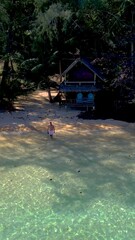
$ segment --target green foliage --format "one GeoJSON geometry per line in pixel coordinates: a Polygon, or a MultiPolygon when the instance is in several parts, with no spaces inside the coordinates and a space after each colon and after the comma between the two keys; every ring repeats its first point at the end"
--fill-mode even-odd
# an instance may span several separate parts
{"type": "Polygon", "coordinates": [[[8,25],[9,21],[9,17],[7,13],[6,9],[3,3],[0,3],[0,47],[1,45],[0,51],[0,55],[2,55],[4,51],[6,44],[5,46],[6,38],[6,32],[7,28],[6,26],[8,25]]]}
{"type": "Polygon", "coordinates": [[[100,0],[96,1],[92,0],[87,0],[89,1],[85,1],[84,7],[81,11],[81,16],[83,16],[84,22],[87,28],[88,27],[94,33],[98,36],[100,36],[101,41],[105,41],[105,43],[111,47],[116,47],[115,39],[118,35],[125,26],[126,23],[123,18],[123,12],[124,12],[126,8],[126,3],[129,1],[119,1],[113,0],[115,1],[100,0]]]}
{"type": "Polygon", "coordinates": [[[36,73],[37,75],[40,71],[41,69],[42,71],[43,65],[43,64],[39,64],[35,66],[31,69],[31,72],[35,74],[36,73]]]}
{"type": "Polygon", "coordinates": [[[37,64],[38,63],[38,59],[36,58],[31,58],[33,59],[28,59],[22,62],[20,66],[22,69],[28,70],[34,67],[36,63],[37,64]]]}
{"type": "Polygon", "coordinates": [[[36,25],[37,34],[44,36],[44,34],[47,34],[48,38],[52,43],[53,39],[58,39],[59,35],[59,30],[62,33],[66,32],[67,26],[72,16],[72,14],[71,10],[68,9],[68,5],[64,5],[64,6],[60,3],[56,3],[58,4],[53,4],[49,6],[49,7],[45,12],[39,11],[37,16],[36,25]]]}
{"type": "Polygon", "coordinates": [[[126,81],[131,79],[131,60],[129,57],[131,54],[131,41],[133,47],[134,41],[134,28],[135,22],[134,15],[134,0],[76,0],[78,1],[70,0],[33,0],[3,0],[0,4],[0,53],[1,57],[5,62],[0,86],[1,92],[1,96],[5,97],[9,89],[13,89],[16,91],[10,91],[13,95],[17,94],[18,90],[23,82],[27,86],[33,83],[37,85],[42,78],[47,85],[47,76],[59,71],[58,67],[60,62],[63,58],[74,57],[77,49],[80,51],[81,55],[90,56],[90,60],[96,59],[95,64],[100,67],[101,71],[105,73],[105,75],[108,80],[108,85],[114,86],[116,82],[125,85],[126,81]]]}

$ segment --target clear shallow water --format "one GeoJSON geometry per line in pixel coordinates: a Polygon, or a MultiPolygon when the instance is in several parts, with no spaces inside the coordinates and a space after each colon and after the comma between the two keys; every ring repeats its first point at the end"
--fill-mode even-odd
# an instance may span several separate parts
{"type": "Polygon", "coordinates": [[[75,135],[71,132],[59,135],[52,141],[42,133],[10,134],[2,133],[0,139],[0,240],[71,240],[128,240],[135,240],[135,139],[134,134],[121,129],[114,132],[104,129],[95,129],[86,134],[85,129],[81,130],[75,135]]]}

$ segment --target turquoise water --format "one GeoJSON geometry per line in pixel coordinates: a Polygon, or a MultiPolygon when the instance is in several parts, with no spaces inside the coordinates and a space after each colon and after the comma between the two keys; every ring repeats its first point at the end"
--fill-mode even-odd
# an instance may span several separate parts
{"type": "Polygon", "coordinates": [[[79,131],[76,135],[71,132],[67,135],[63,133],[50,140],[46,134],[35,132],[22,134],[10,133],[2,133],[0,139],[0,240],[103,240],[135,240],[135,234],[135,138],[133,132],[129,132],[123,129],[115,132],[104,129],[97,129],[95,128],[88,133],[79,131]]]}

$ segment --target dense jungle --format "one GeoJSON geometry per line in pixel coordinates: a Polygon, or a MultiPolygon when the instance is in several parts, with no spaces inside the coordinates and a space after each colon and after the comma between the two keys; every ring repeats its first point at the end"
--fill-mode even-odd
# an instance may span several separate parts
{"type": "MultiPolygon", "coordinates": [[[[103,109],[99,109],[95,117],[113,117],[117,119],[123,119],[127,121],[135,121],[135,105],[134,101],[135,87],[135,65],[134,61],[135,55],[134,51],[135,35],[135,9],[134,0],[66,0],[51,0],[53,1],[45,0],[3,0],[0,4],[0,98],[0,109],[14,110],[14,101],[18,95],[26,94],[37,89],[45,89],[58,88],[57,83],[49,77],[61,73],[73,60],[79,56],[86,56],[92,64],[99,69],[106,79],[106,84],[102,93],[103,109]],[[117,107],[112,106],[112,101],[116,103],[117,107]]],[[[88,118],[92,115],[87,112],[81,117],[88,118]]],[[[50,102],[52,100],[50,93],[50,102]]]]}

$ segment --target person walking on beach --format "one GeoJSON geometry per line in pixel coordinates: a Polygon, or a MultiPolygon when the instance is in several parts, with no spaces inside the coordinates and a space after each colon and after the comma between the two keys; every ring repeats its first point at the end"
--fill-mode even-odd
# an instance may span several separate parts
{"type": "Polygon", "coordinates": [[[53,138],[53,136],[55,132],[55,128],[53,124],[52,123],[51,121],[48,127],[48,130],[47,131],[50,137],[53,138]]]}

